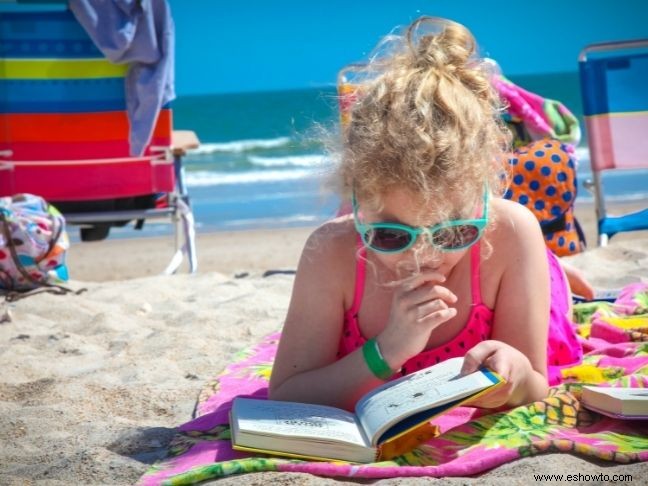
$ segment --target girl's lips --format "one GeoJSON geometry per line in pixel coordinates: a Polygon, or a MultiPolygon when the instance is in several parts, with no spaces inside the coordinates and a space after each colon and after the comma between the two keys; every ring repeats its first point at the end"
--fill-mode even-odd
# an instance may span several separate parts
{"type": "Polygon", "coordinates": [[[441,270],[441,265],[429,266],[431,265],[423,265],[420,267],[420,271],[435,271],[440,272],[441,270]]]}

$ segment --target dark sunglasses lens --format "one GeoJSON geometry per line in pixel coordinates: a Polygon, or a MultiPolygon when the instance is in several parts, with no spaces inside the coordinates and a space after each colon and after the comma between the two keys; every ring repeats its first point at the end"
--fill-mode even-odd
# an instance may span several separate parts
{"type": "Polygon", "coordinates": [[[366,240],[372,248],[383,251],[395,251],[400,250],[408,246],[411,240],[411,235],[406,231],[393,228],[371,228],[365,235],[366,240]]]}
{"type": "Polygon", "coordinates": [[[446,228],[441,228],[432,234],[432,241],[435,246],[446,249],[457,249],[465,247],[472,244],[478,240],[480,235],[479,228],[473,225],[460,225],[446,228]]]}

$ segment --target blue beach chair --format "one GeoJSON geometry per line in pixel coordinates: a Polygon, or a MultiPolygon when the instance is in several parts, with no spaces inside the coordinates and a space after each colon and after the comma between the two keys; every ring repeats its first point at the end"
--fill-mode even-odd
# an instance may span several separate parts
{"type": "Polygon", "coordinates": [[[591,160],[593,178],[584,185],[594,193],[598,223],[598,244],[604,246],[616,233],[648,229],[648,208],[618,216],[609,216],[606,211],[603,173],[619,170],[644,170],[648,168],[648,39],[595,44],[586,47],[579,55],[580,82],[584,108],[585,121],[591,160]]]}

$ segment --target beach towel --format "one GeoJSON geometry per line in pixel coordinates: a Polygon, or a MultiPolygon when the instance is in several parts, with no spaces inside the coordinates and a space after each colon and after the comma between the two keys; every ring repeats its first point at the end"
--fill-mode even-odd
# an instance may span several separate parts
{"type": "Polygon", "coordinates": [[[175,99],[174,66],[175,32],[169,6],[166,0],[124,0],[109,2],[98,0],[69,0],[69,7],[76,18],[99,49],[110,61],[116,64],[129,63],[125,83],[126,103],[129,117],[130,133],[130,152],[132,156],[141,156],[150,142],[161,108],[175,99]]]}
{"type": "Polygon", "coordinates": [[[510,461],[547,452],[562,452],[622,463],[648,461],[648,421],[634,421],[609,418],[583,408],[579,402],[583,384],[648,388],[648,283],[637,283],[624,288],[615,303],[594,302],[575,305],[576,326],[585,357],[581,365],[563,370],[563,383],[551,389],[550,396],[543,400],[506,411],[490,413],[469,407],[460,407],[434,420],[441,430],[440,435],[394,460],[368,464],[354,464],[342,462],[313,462],[249,454],[231,449],[228,414],[234,396],[267,397],[268,381],[280,334],[275,332],[256,345],[238,354],[226,370],[206,385],[200,393],[194,419],[179,427],[166,459],[152,466],[139,481],[141,485],[174,484],[192,484],[229,475],[263,471],[302,472],[331,477],[378,478],[428,476],[432,477],[473,476],[510,461]]]}
{"type": "Polygon", "coordinates": [[[550,139],[557,140],[565,144],[571,150],[579,143],[581,136],[580,126],[578,120],[568,108],[561,102],[544,97],[526,90],[500,75],[494,75],[491,80],[492,84],[502,100],[506,105],[505,121],[513,133],[513,143],[515,148],[526,145],[533,141],[544,139],[550,139]]]}

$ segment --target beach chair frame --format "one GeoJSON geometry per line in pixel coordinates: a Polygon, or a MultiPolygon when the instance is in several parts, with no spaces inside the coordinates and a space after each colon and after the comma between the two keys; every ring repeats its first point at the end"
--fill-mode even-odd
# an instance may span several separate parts
{"type": "MultiPolygon", "coordinates": [[[[588,141],[592,171],[592,179],[585,181],[584,186],[593,193],[598,224],[598,246],[605,246],[611,237],[620,232],[633,231],[648,229],[648,208],[618,216],[611,216],[607,214],[603,181],[603,172],[608,170],[639,169],[648,169],[648,132],[632,141],[634,152],[630,159],[618,155],[627,147],[619,147],[618,138],[619,129],[617,121],[624,117],[626,126],[631,123],[636,132],[643,121],[642,127],[648,127],[648,106],[641,105],[624,112],[615,112],[609,105],[607,79],[604,75],[608,70],[622,69],[641,57],[648,59],[648,39],[632,40],[592,44],[585,47],[578,57],[581,91],[583,99],[585,124],[588,141]],[[613,142],[617,139],[616,147],[613,142]]],[[[628,78],[629,84],[624,85],[624,94],[630,96],[634,93],[646,92],[646,81],[637,76],[628,78]]]]}

